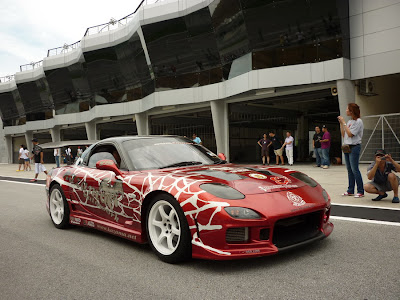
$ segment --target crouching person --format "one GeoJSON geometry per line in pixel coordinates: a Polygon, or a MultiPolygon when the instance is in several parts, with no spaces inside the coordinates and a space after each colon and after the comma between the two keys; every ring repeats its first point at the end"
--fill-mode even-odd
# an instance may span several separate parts
{"type": "Polygon", "coordinates": [[[400,164],[393,160],[390,154],[386,154],[385,150],[376,150],[375,155],[375,160],[368,168],[367,174],[368,180],[373,180],[363,186],[367,193],[376,194],[379,195],[375,198],[371,200],[375,201],[379,201],[387,197],[388,195],[386,192],[393,190],[394,196],[392,202],[395,203],[399,203],[399,197],[398,193],[400,181],[400,178],[395,175],[392,171],[400,172],[400,164]]]}

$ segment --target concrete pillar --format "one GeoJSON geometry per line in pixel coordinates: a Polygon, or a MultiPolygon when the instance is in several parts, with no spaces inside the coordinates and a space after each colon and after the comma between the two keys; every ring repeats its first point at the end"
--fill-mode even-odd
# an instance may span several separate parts
{"type": "Polygon", "coordinates": [[[308,122],[308,118],[303,115],[298,118],[297,131],[296,143],[297,147],[297,159],[298,161],[302,161],[306,160],[309,156],[309,152],[308,154],[309,149],[308,122]]]}
{"type": "Polygon", "coordinates": [[[146,135],[150,135],[150,128],[149,119],[147,113],[143,112],[141,113],[139,113],[135,114],[135,117],[138,135],[141,136],[146,135]]]}
{"type": "Polygon", "coordinates": [[[342,79],[344,80],[337,80],[338,100],[339,104],[340,114],[341,116],[346,117],[346,110],[349,103],[355,103],[355,87],[354,83],[350,80],[342,79]]]}
{"type": "Polygon", "coordinates": [[[228,108],[228,104],[224,101],[219,100],[215,100],[210,102],[215,136],[217,148],[217,152],[220,153],[220,152],[224,153],[229,162],[229,127],[228,108]]]}
{"type": "MultiPolygon", "coordinates": [[[[52,142],[60,142],[61,140],[61,131],[60,126],[56,126],[51,129],[50,128],[51,139],[52,137],[52,142]]],[[[58,155],[61,163],[61,148],[58,148],[58,155]]]]}
{"type": "Polygon", "coordinates": [[[13,149],[12,136],[8,135],[5,136],[6,151],[7,159],[7,163],[13,163],[13,149]]]}
{"type": "MultiPolygon", "coordinates": [[[[342,79],[344,80],[337,80],[338,100],[339,104],[340,114],[343,117],[347,120],[349,119],[346,115],[346,110],[349,103],[355,103],[355,96],[356,94],[354,82],[350,81],[352,80],[348,80],[342,79]]],[[[345,158],[343,152],[342,155],[342,163],[345,164],[345,158]]],[[[343,137],[342,139],[342,145],[343,143],[343,137]]]]}
{"type": "Polygon", "coordinates": [[[98,139],[97,134],[96,127],[96,123],[93,121],[89,122],[86,122],[85,125],[87,137],[88,140],[96,140],[98,139]]]}
{"type": "MultiPolygon", "coordinates": [[[[29,151],[29,153],[31,153],[33,149],[32,138],[33,140],[33,132],[31,131],[26,131],[25,134],[25,138],[27,147],[29,151]]],[[[39,145],[40,143],[42,141],[39,141],[39,145]]]]}
{"type": "Polygon", "coordinates": [[[61,131],[60,126],[55,126],[54,128],[50,129],[51,139],[52,137],[52,142],[57,142],[61,141],[61,131]]]}

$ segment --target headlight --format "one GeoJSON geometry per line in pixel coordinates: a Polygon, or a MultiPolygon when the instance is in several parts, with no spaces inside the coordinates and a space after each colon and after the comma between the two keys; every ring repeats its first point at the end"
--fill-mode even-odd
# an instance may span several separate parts
{"type": "Polygon", "coordinates": [[[323,189],[322,194],[324,198],[327,203],[329,202],[329,197],[326,191],[323,189]]]}
{"type": "Polygon", "coordinates": [[[213,195],[220,198],[224,199],[233,200],[244,199],[245,197],[244,195],[235,189],[231,187],[224,184],[214,183],[208,183],[206,184],[202,184],[201,183],[200,188],[213,195]]]}
{"type": "Polygon", "coordinates": [[[238,207],[224,207],[225,211],[232,217],[236,219],[261,219],[261,217],[258,213],[253,210],[248,208],[238,207]]]}
{"type": "Polygon", "coordinates": [[[301,181],[302,181],[308,185],[312,187],[316,187],[318,184],[317,182],[305,174],[303,173],[297,172],[295,172],[290,174],[290,176],[291,176],[301,181]]]}

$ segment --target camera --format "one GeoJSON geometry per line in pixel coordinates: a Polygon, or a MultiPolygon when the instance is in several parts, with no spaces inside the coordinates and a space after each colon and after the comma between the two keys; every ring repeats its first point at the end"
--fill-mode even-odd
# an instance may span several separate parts
{"type": "Polygon", "coordinates": [[[383,156],[382,155],[381,160],[386,160],[386,158],[387,157],[383,156]]]}

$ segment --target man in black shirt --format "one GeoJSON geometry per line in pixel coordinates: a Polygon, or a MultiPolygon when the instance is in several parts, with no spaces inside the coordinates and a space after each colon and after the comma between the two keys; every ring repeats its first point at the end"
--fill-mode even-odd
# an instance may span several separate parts
{"type": "Polygon", "coordinates": [[[273,147],[276,158],[276,165],[279,165],[279,157],[281,160],[281,164],[284,165],[283,152],[282,146],[282,142],[277,138],[274,132],[270,132],[269,134],[271,142],[268,146],[272,145],[273,147]]]}
{"type": "Polygon", "coordinates": [[[369,193],[376,194],[379,195],[375,198],[371,200],[376,201],[380,201],[388,196],[386,192],[393,190],[394,196],[392,202],[395,203],[399,203],[398,190],[399,190],[400,178],[395,175],[392,171],[396,172],[400,172],[400,164],[394,161],[390,154],[386,154],[385,150],[381,149],[377,149],[375,153],[375,161],[368,167],[367,174],[368,179],[372,181],[364,185],[364,190],[369,193]]]}
{"type": "Polygon", "coordinates": [[[38,140],[35,138],[32,139],[33,147],[32,155],[31,159],[34,159],[35,163],[35,178],[29,181],[34,182],[38,181],[37,180],[37,178],[40,172],[44,172],[47,176],[47,171],[43,164],[44,164],[43,159],[43,150],[38,144],[38,140]]]}
{"type": "Polygon", "coordinates": [[[315,129],[315,133],[313,137],[313,147],[315,152],[316,158],[316,167],[320,167],[321,165],[322,152],[321,148],[321,144],[320,140],[322,139],[323,135],[319,126],[316,126],[315,129]]]}

